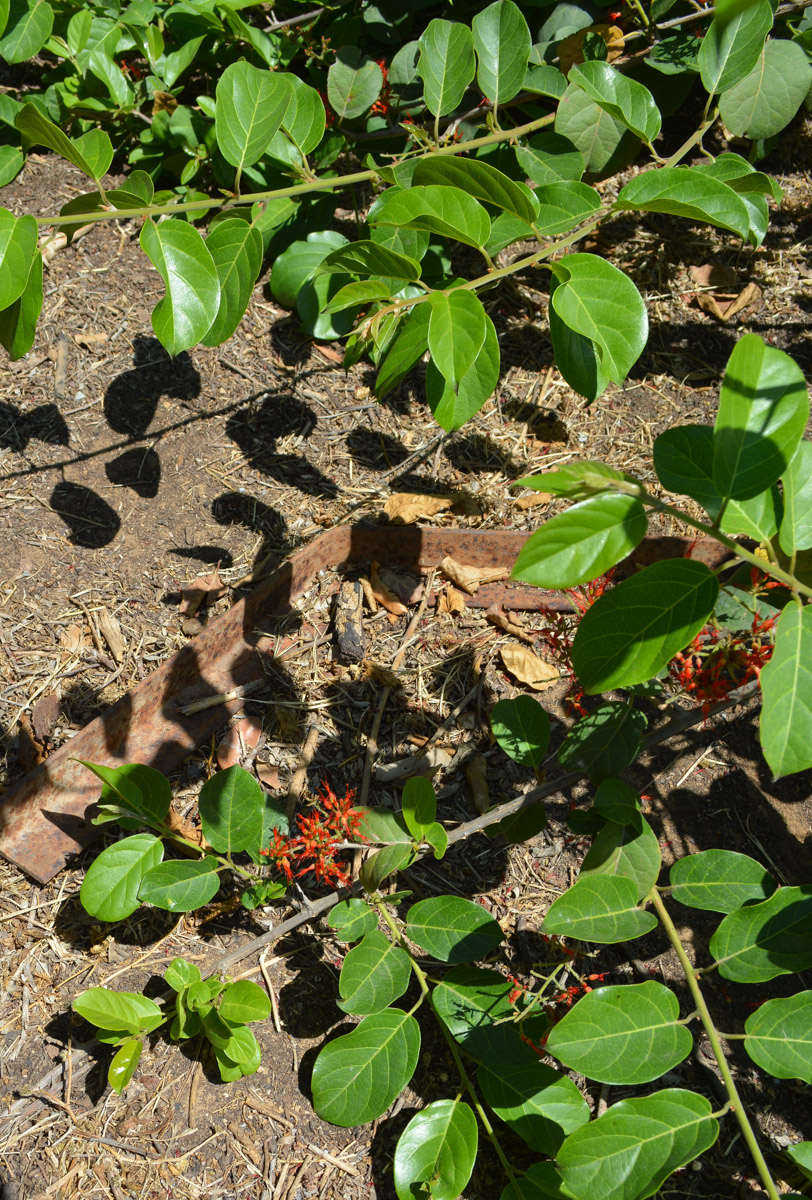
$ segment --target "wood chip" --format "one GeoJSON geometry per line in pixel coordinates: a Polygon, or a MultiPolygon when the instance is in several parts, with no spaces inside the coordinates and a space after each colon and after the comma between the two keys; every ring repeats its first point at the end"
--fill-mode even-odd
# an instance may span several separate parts
{"type": "Polygon", "coordinates": [[[61,631],[59,641],[61,646],[72,653],[78,653],[82,651],[86,644],[84,636],[81,628],[75,624],[71,624],[61,631]]]}
{"type": "Polygon", "coordinates": [[[34,769],[44,761],[46,756],[42,743],[35,737],[30,718],[24,712],[19,719],[19,736],[17,757],[21,766],[26,773],[34,769]]]}
{"type": "Polygon", "coordinates": [[[507,645],[500,648],[500,654],[505,667],[518,681],[538,691],[545,690],[557,682],[561,675],[560,669],[547,663],[526,646],[507,645]]]}
{"type": "Polygon", "coordinates": [[[33,707],[31,713],[31,721],[36,739],[42,742],[49,737],[60,714],[61,708],[61,702],[58,696],[52,694],[42,697],[33,707]]]}
{"type": "Polygon", "coordinates": [[[120,624],[116,617],[103,607],[97,614],[97,621],[99,630],[105,641],[117,665],[123,663],[126,652],[126,643],[122,633],[120,624]]]}
{"type": "Polygon", "coordinates": [[[448,766],[454,756],[454,751],[438,746],[433,746],[426,752],[391,763],[378,765],[375,770],[375,779],[382,783],[394,782],[417,776],[422,776],[430,778],[441,768],[448,766]]]}
{"type": "Polygon", "coordinates": [[[475,811],[480,815],[488,811],[490,807],[490,799],[487,778],[487,760],[483,754],[475,753],[466,757],[464,766],[466,778],[471,789],[475,811]]]}
{"type": "Polygon", "coordinates": [[[362,663],[362,668],[364,676],[369,679],[382,686],[393,688],[400,688],[402,685],[401,681],[396,674],[387,668],[369,659],[364,659],[362,663]]]}
{"type": "Polygon", "coordinates": [[[363,591],[360,583],[353,581],[343,581],[334,601],[334,625],[339,661],[347,663],[358,663],[364,658],[366,638],[363,623],[363,591]]]}
{"type": "Polygon", "coordinates": [[[379,606],[374,594],[373,588],[368,578],[362,576],[359,580],[364,596],[366,602],[368,607],[373,614],[377,613],[379,606]]]}

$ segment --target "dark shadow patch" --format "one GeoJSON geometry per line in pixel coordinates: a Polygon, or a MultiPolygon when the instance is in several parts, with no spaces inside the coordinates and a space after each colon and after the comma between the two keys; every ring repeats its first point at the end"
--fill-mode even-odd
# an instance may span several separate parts
{"type": "Polygon", "coordinates": [[[0,401],[0,449],[6,449],[21,453],[25,451],[29,441],[33,439],[56,445],[69,446],[70,438],[67,423],[57,407],[51,403],[38,406],[26,414],[12,404],[0,401]]]}
{"type": "Polygon", "coordinates": [[[407,459],[411,452],[397,439],[383,432],[366,429],[355,429],[346,438],[347,449],[357,463],[374,470],[390,469],[396,467],[407,459]]]}
{"type": "Polygon", "coordinates": [[[125,452],[109,463],[105,464],[105,471],[109,480],[116,485],[129,487],[143,498],[154,498],[157,494],[161,476],[161,468],[159,456],[153,448],[144,449],[134,448],[125,452]]]}
{"type": "Polygon", "coordinates": [[[445,458],[460,472],[469,474],[484,471],[501,471],[507,478],[517,477],[527,471],[527,463],[517,460],[497,446],[489,437],[477,434],[456,437],[444,447],[445,458]]]}
{"type": "Polygon", "coordinates": [[[334,497],[338,491],[336,484],[302,455],[276,452],[276,443],[278,439],[293,435],[305,438],[311,434],[317,422],[316,415],[310,407],[292,396],[267,396],[258,408],[252,406],[229,418],[226,425],[226,432],[236,443],[251,466],[281,483],[294,487],[306,494],[322,497],[334,497]]]}
{"type": "Polygon", "coordinates": [[[233,565],[233,559],[231,553],[224,548],[211,545],[198,545],[194,546],[173,548],[170,552],[176,556],[200,562],[206,565],[217,566],[227,569],[233,565]]]}
{"type": "Polygon", "coordinates": [[[56,485],[50,497],[51,508],[60,516],[70,529],[69,540],[73,545],[94,549],[107,545],[114,539],[120,528],[120,518],[112,507],[94,491],[79,484],[63,481],[56,485]]]}
{"type": "Polygon", "coordinates": [[[116,377],[108,387],[104,400],[104,413],[109,426],[117,432],[138,436],[145,433],[154,417],[159,399],[164,396],[189,401],[200,395],[201,385],[200,376],[187,352],[183,352],[173,359],[154,337],[135,337],[133,344],[134,367],[116,377]]]}

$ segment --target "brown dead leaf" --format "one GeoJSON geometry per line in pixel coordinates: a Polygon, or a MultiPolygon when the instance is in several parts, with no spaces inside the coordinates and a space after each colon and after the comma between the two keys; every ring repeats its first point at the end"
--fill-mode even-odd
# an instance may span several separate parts
{"type": "Polygon", "coordinates": [[[376,613],[379,607],[370,581],[365,577],[361,577],[359,581],[361,585],[365,600],[369,609],[372,613],[376,613]]]}
{"type": "Polygon", "coordinates": [[[99,345],[105,343],[108,338],[107,333],[102,331],[95,331],[76,334],[74,339],[77,345],[88,348],[95,345],[99,345]]]}
{"type": "Polygon", "coordinates": [[[520,625],[510,619],[500,606],[494,606],[486,610],[485,615],[486,620],[490,623],[525,642],[530,643],[534,640],[520,625]]]}
{"type": "Polygon", "coordinates": [[[208,844],[200,828],[187,818],[170,808],[165,821],[172,832],[192,843],[194,846],[187,846],[182,843],[175,843],[178,850],[186,857],[195,858],[199,857],[199,852],[196,847],[201,851],[207,848],[208,844]]]}
{"type": "Polygon", "coordinates": [[[97,614],[97,621],[99,629],[116,663],[120,664],[123,662],[126,650],[126,643],[122,633],[120,624],[115,616],[109,612],[106,608],[102,608],[97,614]]]}
{"type": "Polygon", "coordinates": [[[19,719],[18,761],[25,772],[31,771],[41,764],[46,758],[44,747],[40,741],[35,737],[30,718],[24,712],[19,719]]]}
{"type": "Polygon", "coordinates": [[[278,766],[264,763],[257,763],[255,769],[258,777],[260,781],[265,787],[273,789],[279,789],[282,785],[278,766]]]}
{"type": "Polygon", "coordinates": [[[393,688],[398,688],[402,686],[401,682],[398,676],[387,668],[369,659],[364,658],[361,664],[362,672],[365,677],[382,686],[393,688]]]}
{"type": "Polygon", "coordinates": [[[192,617],[202,607],[209,607],[225,594],[227,590],[220,577],[218,567],[209,575],[200,577],[182,591],[182,599],[179,610],[181,615],[192,617]]]}
{"type": "Polygon", "coordinates": [[[515,499],[515,507],[521,511],[543,504],[549,504],[553,498],[551,494],[544,492],[531,491],[515,499]]]}
{"type": "Polygon", "coordinates": [[[481,568],[459,563],[450,554],[441,561],[440,568],[451,581],[470,595],[475,595],[481,584],[508,578],[509,572],[506,568],[481,568]]]}
{"type": "Polygon", "coordinates": [[[500,648],[501,659],[508,671],[521,683],[525,684],[538,691],[551,687],[560,677],[560,671],[543,660],[526,646],[507,645],[500,648]]]}
{"type": "Polygon", "coordinates": [[[471,789],[475,811],[480,815],[488,811],[490,807],[490,800],[487,776],[487,761],[484,755],[475,752],[465,759],[465,775],[471,789]]]}
{"type": "Polygon", "coordinates": [[[727,322],[747,308],[757,303],[761,298],[761,291],[755,284],[749,283],[737,296],[721,293],[700,293],[695,297],[697,305],[705,312],[722,322],[727,322]]]}
{"type": "Polygon", "coordinates": [[[86,645],[82,630],[79,626],[72,624],[61,631],[59,641],[61,646],[72,653],[79,653],[86,645]]]}
{"type": "Polygon", "coordinates": [[[380,579],[377,562],[371,563],[370,582],[375,599],[387,612],[391,619],[408,613],[408,609],[388,586],[380,579]]]}
{"type": "Polygon", "coordinates": [[[55,695],[51,694],[43,697],[33,707],[31,713],[31,720],[35,736],[39,741],[43,742],[49,737],[60,714],[61,708],[61,700],[55,695]]]}
{"type": "Polygon", "coordinates": [[[450,614],[463,612],[465,609],[465,597],[463,593],[450,585],[447,585],[443,591],[438,594],[436,609],[438,613],[446,613],[450,614]]]}
{"type": "Polygon", "coordinates": [[[736,284],[736,273],[734,269],[723,264],[710,263],[701,265],[689,267],[689,273],[694,283],[700,287],[710,287],[725,291],[729,290],[736,284]]]}
{"type": "Polygon", "coordinates": [[[419,519],[432,517],[453,507],[458,497],[451,494],[438,495],[432,494],[397,493],[389,497],[384,506],[384,511],[392,522],[407,524],[413,523],[419,519]]]}
{"type": "Polygon", "coordinates": [[[216,760],[218,767],[223,770],[240,763],[246,753],[256,747],[260,739],[262,732],[261,727],[250,718],[242,718],[234,723],[227,731],[217,747],[216,760]]]}
{"type": "Polygon", "coordinates": [[[567,37],[558,44],[559,68],[566,77],[574,65],[579,65],[584,62],[583,45],[587,33],[597,33],[607,45],[607,60],[609,64],[622,55],[625,45],[623,30],[614,25],[594,24],[567,37]]]}
{"type": "Polygon", "coordinates": [[[156,116],[160,111],[165,111],[171,115],[178,107],[178,99],[170,93],[160,90],[153,91],[153,100],[152,117],[156,116]]]}
{"type": "Polygon", "coordinates": [[[331,347],[320,344],[314,344],[313,349],[329,361],[343,365],[344,358],[343,353],[331,347]]]}

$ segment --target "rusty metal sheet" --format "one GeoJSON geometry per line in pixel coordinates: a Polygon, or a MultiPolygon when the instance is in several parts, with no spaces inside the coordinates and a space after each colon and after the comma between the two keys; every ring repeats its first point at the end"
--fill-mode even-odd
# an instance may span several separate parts
{"type": "MultiPolygon", "coordinates": [[[[419,568],[435,566],[447,555],[472,566],[510,568],[527,536],[513,531],[477,531],[401,526],[336,526],[294,553],[272,576],[207,627],[175,655],[71,739],[3,796],[0,806],[0,853],[40,882],[47,882],[100,832],[90,821],[100,785],[76,759],[116,766],[126,762],[141,762],[168,773],[241,708],[245,700],[237,699],[189,714],[180,711],[188,703],[260,681],[275,653],[291,642],[291,617],[295,602],[323,571],[351,568],[376,560],[386,565],[419,568]],[[274,617],[281,636],[273,636],[274,617]]],[[[569,607],[563,595],[508,582],[483,586],[466,604],[480,607],[498,603],[507,608],[534,610],[543,605],[569,607]]],[[[632,567],[663,558],[684,556],[690,543],[682,538],[648,538],[629,559],[632,567]]],[[[696,544],[691,554],[717,567],[728,553],[714,541],[696,544]]]]}

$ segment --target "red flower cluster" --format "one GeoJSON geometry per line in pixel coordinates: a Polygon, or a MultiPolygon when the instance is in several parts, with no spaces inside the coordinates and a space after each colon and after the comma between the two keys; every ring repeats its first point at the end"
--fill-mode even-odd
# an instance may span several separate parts
{"type": "Polygon", "coordinates": [[[391,97],[391,85],[388,80],[388,67],[385,59],[378,59],[377,64],[381,70],[383,77],[383,83],[381,91],[378,98],[373,104],[371,108],[371,114],[377,114],[388,117],[391,97]]]}
{"type": "Polygon", "coordinates": [[[768,636],[776,621],[775,617],[761,618],[755,613],[750,630],[727,634],[717,628],[707,627],[698,633],[686,650],[678,653],[669,664],[670,678],[700,704],[706,716],[712,704],[726,698],[730,692],[759,676],[762,668],[772,656],[774,646],[768,636]]]}
{"type": "Polygon", "coordinates": [[[290,882],[312,871],[317,882],[336,887],[349,885],[350,877],[345,865],[336,858],[345,842],[364,840],[364,835],[360,833],[361,814],[353,808],[355,789],[348,789],[343,797],[337,797],[325,782],[321,787],[313,812],[298,818],[298,836],[290,837],[275,829],[268,849],[260,851],[274,868],[290,882]]]}
{"type": "Polygon", "coordinates": [[[539,631],[539,636],[557,664],[570,676],[572,682],[570,692],[566,698],[570,708],[580,716],[586,715],[586,710],[583,704],[583,692],[577,681],[572,664],[572,642],[580,619],[608,589],[613,582],[614,568],[588,584],[565,591],[576,611],[576,615],[554,610],[542,605],[539,610],[548,623],[539,631]]]}

